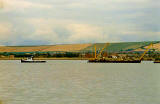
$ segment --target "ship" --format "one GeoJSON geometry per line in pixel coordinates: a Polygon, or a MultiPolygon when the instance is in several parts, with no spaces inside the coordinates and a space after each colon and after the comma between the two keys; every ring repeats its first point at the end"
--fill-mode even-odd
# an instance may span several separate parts
{"type": "MultiPolygon", "coordinates": [[[[151,43],[141,56],[139,59],[123,59],[121,60],[116,58],[118,57],[110,59],[108,59],[104,58],[106,57],[99,57],[102,56],[102,52],[103,52],[105,48],[109,46],[109,43],[106,43],[106,44],[99,53],[97,56],[97,52],[96,45],[95,46],[95,54],[94,52],[95,56],[93,59],[88,60],[89,63],[141,63],[142,60],[144,56],[149,50],[152,46],[153,48],[153,44],[151,43]]],[[[160,61],[155,61],[155,63],[160,63],[160,61]]]]}
{"type": "Polygon", "coordinates": [[[30,58],[25,59],[27,60],[21,59],[21,63],[45,63],[47,61],[41,60],[33,60],[33,57],[28,57],[30,58]]]}

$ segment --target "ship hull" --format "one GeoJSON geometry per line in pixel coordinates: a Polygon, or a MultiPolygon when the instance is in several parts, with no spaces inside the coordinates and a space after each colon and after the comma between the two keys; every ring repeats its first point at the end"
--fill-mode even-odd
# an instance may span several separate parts
{"type": "Polygon", "coordinates": [[[92,63],[141,63],[141,60],[136,60],[130,61],[126,60],[128,61],[121,61],[113,60],[115,61],[107,60],[90,60],[87,62],[92,63]]]}
{"type": "Polygon", "coordinates": [[[160,61],[154,61],[154,63],[160,63],[160,61]]]}
{"type": "Polygon", "coordinates": [[[33,60],[32,61],[22,60],[21,59],[21,63],[45,63],[46,61],[33,60]]]}

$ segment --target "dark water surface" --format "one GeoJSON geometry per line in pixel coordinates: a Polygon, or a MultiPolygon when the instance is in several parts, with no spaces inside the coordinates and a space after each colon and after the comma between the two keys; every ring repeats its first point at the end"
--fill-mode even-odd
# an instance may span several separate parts
{"type": "Polygon", "coordinates": [[[5,104],[160,104],[160,64],[156,64],[148,62],[144,62],[140,64],[98,64],[88,63],[85,61],[47,61],[47,63],[36,64],[24,63],[23,64],[18,61],[0,61],[0,100],[5,104]]]}

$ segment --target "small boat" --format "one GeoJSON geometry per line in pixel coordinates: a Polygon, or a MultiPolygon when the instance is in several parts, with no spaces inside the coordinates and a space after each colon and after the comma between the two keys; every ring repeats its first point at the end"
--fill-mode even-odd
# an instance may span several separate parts
{"type": "Polygon", "coordinates": [[[45,63],[47,61],[39,60],[33,60],[31,56],[30,58],[27,58],[27,60],[21,59],[21,63],[45,63]]]}

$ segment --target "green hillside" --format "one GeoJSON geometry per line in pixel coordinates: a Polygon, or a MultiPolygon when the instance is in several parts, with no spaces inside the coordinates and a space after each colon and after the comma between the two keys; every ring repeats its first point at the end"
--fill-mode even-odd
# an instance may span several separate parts
{"type": "MultiPolygon", "coordinates": [[[[139,48],[144,49],[145,46],[147,46],[152,43],[154,44],[159,42],[160,41],[156,41],[152,42],[154,41],[150,42],[152,41],[149,41],[145,42],[126,42],[114,43],[110,43],[109,46],[104,49],[104,51],[111,52],[118,52],[127,51],[131,51],[139,48]]],[[[94,51],[94,46],[96,45],[98,51],[99,50],[100,50],[104,47],[106,43],[95,43],[97,44],[92,44],[94,45],[88,47],[81,51],[91,51],[89,52],[94,51]]]]}

